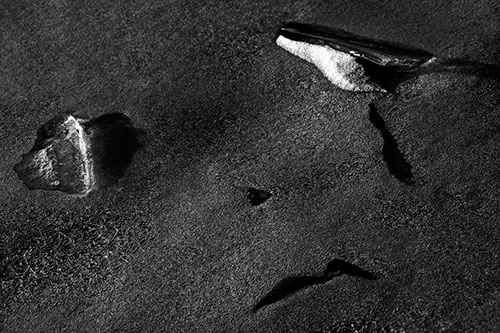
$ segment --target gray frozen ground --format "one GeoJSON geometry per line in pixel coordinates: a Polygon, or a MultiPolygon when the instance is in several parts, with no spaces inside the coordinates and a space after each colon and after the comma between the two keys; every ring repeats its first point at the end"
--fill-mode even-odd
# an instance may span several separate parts
{"type": "Polygon", "coordinates": [[[500,329],[499,191],[500,179],[500,85],[499,78],[446,72],[423,75],[402,85],[396,95],[345,92],[336,88],[312,65],[284,51],[274,43],[278,27],[290,21],[323,24],[357,34],[425,49],[439,56],[499,66],[500,6],[496,1],[275,1],[204,2],[188,1],[8,1],[1,1],[0,148],[0,261],[3,332],[106,331],[129,332],[246,331],[336,331],[340,327],[365,330],[496,331],[500,329]],[[58,113],[70,110],[89,118],[112,112],[124,113],[147,133],[129,168],[117,184],[79,199],[59,192],[29,191],[11,169],[32,146],[39,127],[58,113]],[[285,277],[317,274],[334,258],[343,259],[379,276],[376,281],[345,275],[305,289],[252,313],[252,308],[285,277]],[[373,103],[412,168],[415,185],[407,185],[390,174],[382,152],[383,138],[370,121],[368,104],[373,103]],[[248,186],[268,191],[274,195],[260,206],[252,206],[245,196],[248,186]]]}

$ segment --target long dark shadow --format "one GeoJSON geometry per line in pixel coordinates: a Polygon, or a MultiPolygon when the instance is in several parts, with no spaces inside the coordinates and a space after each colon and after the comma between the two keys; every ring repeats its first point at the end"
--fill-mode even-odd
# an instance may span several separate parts
{"type": "Polygon", "coordinates": [[[295,293],[305,288],[318,284],[323,284],[331,279],[323,276],[291,276],[283,279],[274,286],[272,290],[261,299],[253,308],[253,312],[256,312],[263,307],[272,304],[285,298],[290,295],[295,293]]]}
{"type": "Polygon", "coordinates": [[[474,76],[479,78],[500,79],[500,66],[488,64],[462,59],[455,59],[435,58],[428,63],[424,64],[419,67],[410,69],[398,67],[384,66],[375,63],[363,58],[357,58],[356,62],[362,65],[365,74],[369,82],[373,83],[381,87],[390,93],[394,93],[399,85],[404,82],[418,77],[418,76],[435,73],[453,73],[461,75],[474,76]]]}
{"type": "Polygon", "coordinates": [[[328,263],[324,271],[320,274],[308,276],[293,276],[284,278],[274,286],[272,290],[261,299],[254,307],[251,311],[255,312],[264,307],[279,301],[301,290],[314,285],[323,284],[331,280],[336,277],[343,275],[348,275],[365,279],[372,280],[379,279],[374,274],[363,269],[355,265],[340,259],[334,259],[328,263]]]}
{"type": "Polygon", "coordinates": [[[470,60],[457,58],[437,58],[426,65],[421,67],[415,71],[416,74],[439,73],[444,72],[461,74],[487,78],[500,79],[500,66],[491,64],[487,64],[470,60]]]}

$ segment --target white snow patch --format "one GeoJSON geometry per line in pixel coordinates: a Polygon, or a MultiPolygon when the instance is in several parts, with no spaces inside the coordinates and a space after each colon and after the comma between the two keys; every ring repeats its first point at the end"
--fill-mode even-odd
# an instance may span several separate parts
{"type": "Polygon", "coordinates": [[[334,49],[325,45],[317,45],[304,42],[295,41],[287,38],[280,35],[276,41],[277,45],[289,52],[315,65],[331,83],[344,90],[357,91],[385,91],[378,86],[368,82],[368,78],[365,76],[363,67],[355,61],[355,57],[343,52],[334,49]]]}

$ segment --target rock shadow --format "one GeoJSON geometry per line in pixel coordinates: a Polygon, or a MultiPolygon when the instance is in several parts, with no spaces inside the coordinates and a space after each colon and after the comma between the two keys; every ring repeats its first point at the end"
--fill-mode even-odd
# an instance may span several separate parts
{"type": "Polygon", "coordinates": [[[134,154],[141,148],[140,137],[145,134],[145,130],[134,127],[132,120],[127,116],[121,113],[110,113],[95,118],[83,124],[85,129],[90,138],[90,150],[94,165],[93,165],[96,184],[98,188],[107,186],[113,184],[124,175],[126,169],[132,162],[134,154]]]}
{"type": "Polygon", "coordinates": [[[500,66],[496,65],[483,63],[459,58],[435,58],[435,60],[417,70],[415,74],[440,73],[453,73],[476,76],[478,77],[485,78],[500,79],[500,66]]]}

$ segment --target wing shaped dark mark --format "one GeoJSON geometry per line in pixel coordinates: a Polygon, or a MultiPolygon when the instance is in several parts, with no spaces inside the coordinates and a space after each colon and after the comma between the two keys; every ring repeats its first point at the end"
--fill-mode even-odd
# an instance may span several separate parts
{"type": "Polygon", "coordinates": [[[375,275],[355,265],[339,259],[334,259],[328,263],[326,268],[321,275],[305,276],[293,276],[285,278],[276,284],[274,288],[259,301],[251,311],[256,312],[263,307],[279,301],[301,290],[314,285],[323,284],[333,279],[334,278],[345,274],[350,276],[359,277],[370,280],[374,280],[378,279],[375,275]]]}

